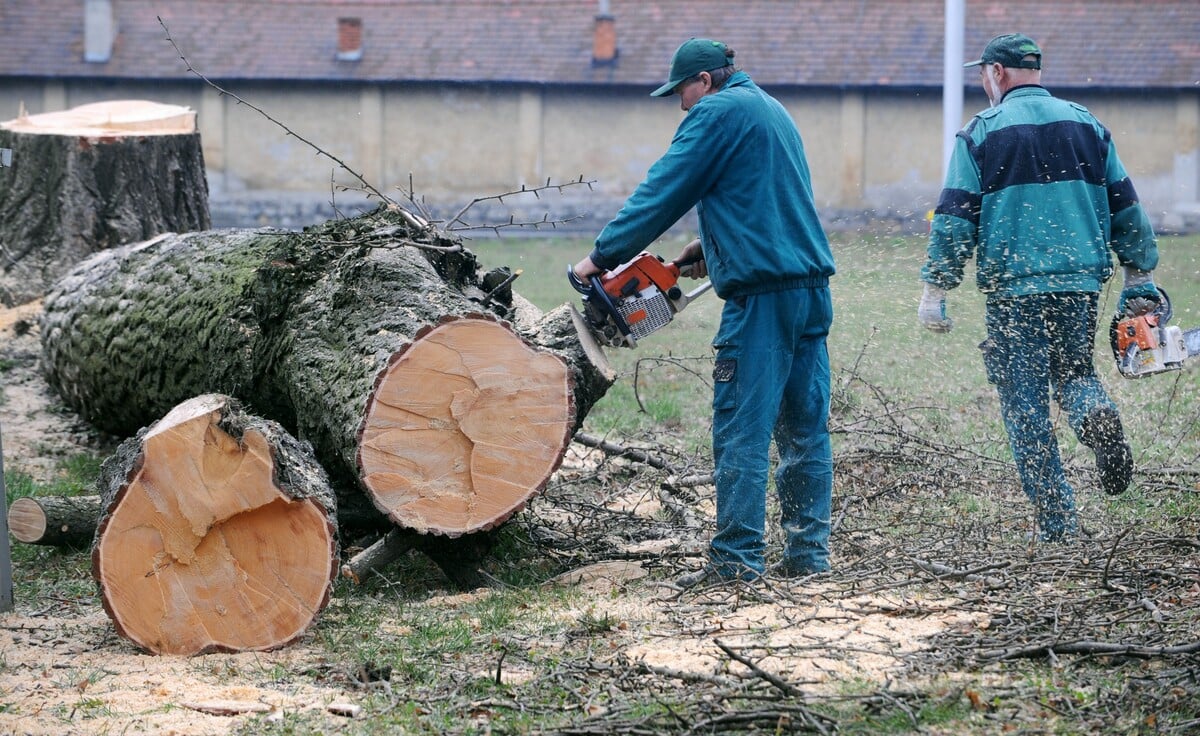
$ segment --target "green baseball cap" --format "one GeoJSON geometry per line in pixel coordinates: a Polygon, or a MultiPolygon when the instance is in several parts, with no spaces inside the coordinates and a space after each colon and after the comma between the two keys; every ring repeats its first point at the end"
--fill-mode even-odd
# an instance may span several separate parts
{"type": "Polygon", "coordinates": [[[726,56],[726,44],[711,39],[691,38],[683,43],[676,51],[672,59],[669,80],[650,95],[653,96],[666,96],[672,94],[676,86],[687,79],[704,71],[710,71],[733,64],[733,58],[726,56]]]}
{"type": "Polygon", "coordinates": [[[970,67],[986,64],[998,63],[1007,68],[1041,69],[1041,49],[1030,37],[1017,33],[997,36],[988,43],[980,59],[963,65],[970,67]],[[1023,59],[1030,54],[1038,57],[1033,60],[1023,59]]]}

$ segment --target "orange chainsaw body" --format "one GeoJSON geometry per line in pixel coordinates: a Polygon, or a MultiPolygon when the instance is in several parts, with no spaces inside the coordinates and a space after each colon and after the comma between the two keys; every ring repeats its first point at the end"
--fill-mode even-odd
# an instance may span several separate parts
{"type": "Polygon", "coordinates": [[[628,262],[600,276],[601,288],[619,305],[623,305],[623,319],[635,334],[642,332],[636,326],[648,318],[655,318],[654,326],[649,328],[645,334],[657,329],[670,321],[672,314],[666,308],[664,299],[677,298],[680,269],[676,264],[667,262],[648,252],[644,252],[628,262]]]}
{"type": "Polygon", "coordinates": [[[712,287],[710,281],[685,294],[678,284],[679,278],[690,265],[670,262],[648,252],[642,252],[631,260],[609,271],[590,277],[586,284],[575,276],[573,270],[568,266],[568,279],[576,290],[584,295],[584,315],[600,343],[612,346],[636,347],[637,341],[665,326],[694,299],[712,287]]]}
{"type": "Polygon", "coordinates": [[[657,256],[647,252],[643,252],[633,259],[611,271],[602,274],[600,280],[603,290],[615,299],[626,298],[644,290],[652,285],[665,293],[677,284],[680,274],[680,269],[676,264],[665,262],[657,256]]]}
{"type": "Polygon", "coordinates": [[[1139,350],[1148,351],[1159,347],[1160,341],[1158,326],[1158,314],[1153,313],[1124,319],[1118,322],[1116,333],[1117,349],[1120,354],[1126,354],[1131,346],[1135,346],[1139,350]]]}

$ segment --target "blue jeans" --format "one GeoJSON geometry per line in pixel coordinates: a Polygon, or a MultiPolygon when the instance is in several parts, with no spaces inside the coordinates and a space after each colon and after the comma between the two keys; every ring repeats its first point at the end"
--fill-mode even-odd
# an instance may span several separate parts
{"type": "Polygon", "coordinates": [[[766,497],[772,436],[780,456],[775,477],[785,541],[783,564],[798,573],[829,570],[828,552],[833,474],[831,443],[827,425],[830,396],[830,375],[826,338],[833,318],[829,287],[795,289],[729,299],[724,306],[720,328],[715,341],[713,449],[715,465],[717,525],[710,552],[712,563],[724,576],[751,578],[764,571],[766,497]]]}
{"type": "Polygon", "coordinates": [[[1094,293],[1070,292],[1029,295],[1004,299],[989,298],[986,308],[987,340],[980,345],[989,382],[996,385],[1005,426],[1024,492],[1034,505],[1041,538],[1049,542],[1076,535],[1078,527],[1073,488],[1066,479],[1050,417],[1050,395],[1067,415],[1068,423],[1078,436],[1087,414],[1100,407],[1115,408],[1095,373],[1093,355],[1098,295],[1094,293]]]}

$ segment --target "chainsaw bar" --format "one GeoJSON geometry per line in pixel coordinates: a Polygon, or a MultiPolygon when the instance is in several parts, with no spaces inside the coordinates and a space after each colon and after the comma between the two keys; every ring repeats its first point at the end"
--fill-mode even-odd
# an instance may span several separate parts
{"type": "Polygon", "coordinates": [[[1184,343],[1188,358],[1200,355],[1200,328],[1193,328],[1182,333],[1184,343]]]}

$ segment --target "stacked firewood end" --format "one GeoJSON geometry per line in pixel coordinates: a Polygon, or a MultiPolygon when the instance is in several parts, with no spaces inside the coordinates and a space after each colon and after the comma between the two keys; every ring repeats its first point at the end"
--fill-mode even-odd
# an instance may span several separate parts
{"type": "MultiPolygon", "coordinates": [[[[95,507],[93,567],[105,608],[121,634],[149,652],[178,654],[272,649],[303,635],[327,602],[338,572],[356,579],[412,548],[427,552],[456,585],[473,586],[492,533],[547,484],[583,418],[614,380],[605,360],[583,342],[568,305],[544,313],[512,291],[507,268],[485,272],[460,240],[390,205],[356,218],[335,220],[300,232],[232,229],[166,235],[96,253],[58,281],[43,302],[41,363],[48,381],[70,407],[101,430],[129,438],[103,466],[95,507]],[[341,560],[338,541],[365,537],[378,540],[353,559],[341,560]]],[[[32,501],[12,512],[32,529],[88,528],[78,517],[50,519],[55,510],[32,501]]]]}

